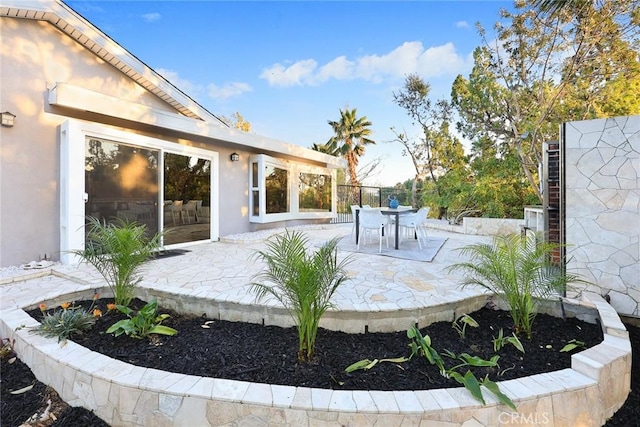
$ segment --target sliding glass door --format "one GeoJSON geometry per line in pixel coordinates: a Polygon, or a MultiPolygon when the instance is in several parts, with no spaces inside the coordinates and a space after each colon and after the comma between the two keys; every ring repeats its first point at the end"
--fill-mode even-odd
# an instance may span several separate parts
{"type": "Polygon", "coordinates": [[[163,245],[170,245],[211,239],[211,158],[172,153],[168,150],[133,145],[100,138],[86,137],[85,142],[85,191],[86,195],[85,215],[95,217],[102,221],[113,222],[118,219],[145,224],[150,235],[163,230],[163,245]]]}
{"type": "Polygon", "coordinates": [[[165,232],[164,240],[165,244],[171,244],[210,239],[211,231],[210,227],[211,197],[211,161],[200,157],[169,153],[165,153],[164,157],[163,212],[163,224],[165,232]]]}
{"type": "Polygon", "coordinates": [[[159,151],[151,149],[129,145],[103,139],[87,138],[85,156],[85,191],[88,197],[85,206],[85,215],[94,217],[103,221],[112,222],[117,219],[136,222],[147,225],[148,234],[153,235],[158,231],[158,204],[159,196],[158,171],[159,151]]]}

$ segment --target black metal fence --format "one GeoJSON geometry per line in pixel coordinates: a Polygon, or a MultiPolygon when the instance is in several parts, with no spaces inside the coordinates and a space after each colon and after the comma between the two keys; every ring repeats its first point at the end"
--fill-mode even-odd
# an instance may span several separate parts
{"type": "Polygon", "coordinates": [[[411,196],[410,192],[400,189],[388,187],[356,186],[346,185],[337,185],[337,216],[330,222],[335,223],[351,223],[353,220],[350,205],[369,205],[373,207],[378,207],[387,206],[387,200],[390,195],[395,195],[401,205],[411,205],[411,196]]]}

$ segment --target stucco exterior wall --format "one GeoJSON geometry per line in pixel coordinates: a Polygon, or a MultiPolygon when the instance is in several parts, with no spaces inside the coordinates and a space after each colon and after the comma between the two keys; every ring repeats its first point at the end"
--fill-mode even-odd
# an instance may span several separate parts
{"type": "Polygon", "coordinates": [[[11,128],[0,128],[0,157],[2,164],[0,171],[0,266],[13,265],[40,259],[45,255],[59,259],[59,144],[57,126],[66,119],[62,112],[57,112],[46,104],[47,90],[57,82],[70,82],[90,89],[161,109],[168,109],[166,104],[136,84],[116,69],[100,60],[48,23],[36,21],[1,18],[0,71],[1,110],[16,114],[16,125],[11,128]]]}
{"type": "MultiPolygon", "coordinates": [[[[49,23],[22,19],[1,18],[0,26],[2,42],[0,46],[0,109],[17,115],[14,128],[0,127],[0,266],[16,265],[40,259],[46,255],[55,260],[59,259],[60,235],[60,156],[59,125],[71,117],[92,121],[97,118],[77,111],[70,111],[48,104],[47,92],[58,82],[63,82],[124,100],[175,113],[173,108],[157,97],[147,91],[121,72],[95,56],[49,23]]],[[[146,126],[126,131],[146,135],[183,145],[192,145],[220,153],[220,192],[218,198],[223,201],[219,221],[220,235],[249,230],[248,215],[248,152],[239,147],[233,147],[223,141],[218,145],[158,134],[146,126]],[[231,162],[229,156],[232,151],[240,154],[240,162],[231,162]]]]}
{"type": "Polygon", "coordinates": [[[612,304],[619,313],[638,315],[640,306],[640,116],[632,116],[566,123],[564,135],[565,197],[565,222],[568,263],[568,269],[579,273],[592,283],[583,287],[603,295],[609,294],[612,304]]]}

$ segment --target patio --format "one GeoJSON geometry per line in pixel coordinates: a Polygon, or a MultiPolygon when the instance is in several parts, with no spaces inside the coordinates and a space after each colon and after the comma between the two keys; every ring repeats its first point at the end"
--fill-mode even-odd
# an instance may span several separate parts
{"type": "MultiPolygon", "coordinates": [[[[483,408],[462,389],[403,392],[352,392],[308,389],[186,376],[131,366],[91,352],[70,342],[63,349],[55,341],[15,330],[20,325],[34,323],[19,307],[33,306],[43,301],[53,304],[69,299],[71,294],[86,298],[96,289],[104,293],[102,278],[88,266],[63,266],[57,264],[42,270],[0,269],[0,330],[3,336],[16,335],[18,353],[42,381],[52,385],[70,404],[88,407],[115,425],[200,425],[205,421],[212,425],[244,421],[288,422],[298,425],[314,425],[313,419],[333,424],[373,425],[381,417],[390,422],[441,422],[443,426],[466,425],[497,425],[503,412],[494,399],[483,408]]],[[[461,277],[446,272],[448,265],[461,259],[456,248],[472,243],[490,241],[490,237],[459,234],[430,229],[430,235],[448,239],[432,262],[426,263],[375,255],[353,254],[349,270],[351,279],[339,288],[334,298],[337,309],[328,313],[321,326],[351,332],[403,330],[410,324],[445,320],[482,306],[487,299],[479,289],[460,289],[461,277]]],[[[182,255],[157,259],[148,263],[140,286],[141,296],[156,294],[161,301],[195,313],[224,318],[287,325],[292,324],[289,315],[270,301],[257,305],[246,287],[254,274],[261,269],[260,263],[248,261],[273,230],[225,237],[221,242],[189,246],[182,255]]],[[[624,329],[613,309],[597,296],[587,296],[581,307],[599,310],[606,333],[605,343],[574,356],[574,369],[504,382],[505,391],[515,399],[522,413],[554,412],[557,421],[574,419],[599,407],[595,420],[622,404],[629,388],[623,383],[630,369],[630,347],[624,329]]],[[[309,226],[303,228],[314,247],[335,236],[349,238],[350,224],[309,226]]]]}
{"type": "MultiPolygon", "coordinates": [[[[430,230],[430,237],[448,239],[432,262],[419,262],[397,258],[340,251],[340,256],[351,256],[352,261],[348,267],[350,279],[338,289],[333,299],[338,312],[385,312],[390,313],[400,310],[410,310],[441,306],[480,296],[484,298],[481,290],[471,288],[461,289],[461,274],[450,274],[446,270],[453,260],[458,261],[460,256],[456,249],[468,244],[491,241],[490,237],[459,234],[438,230],[430,230]]],[[[192,245],[181,249],[188,251],[178,256],[164,257],[149,262],[144,268],[141,289],[150,290],[206,299],[222,303],[249,305],[255,304],[253,295],[248,292],[248,285],[253,277],[263,266],[257,262],[248,262],[255,251],[263,247],[265,239],[274,234],[273,229],[257,232],[226,236],[216,243],[192,245]]],[[[74,282],[64,286],[70,291],[103,285],[103,278],[88,265],[68,266],[56,264],[50,269],[36,270],[7,269],[0,273],[0,284],[27,279],[34,276],[48,275],[51,270],[55,277],[39,281],[38,287],[44,286],[47,281],[60,277],[70,278],[74,282]]],[[[336,236],[349,240],[350,224],[336,224],[291,228],[305,232],[314,248],[336,236]]],[[[2,288],[2,307],[11,306],[19,300],[21,305],[34,305],[55,295],[20,291],[14,298],[15,286],[2,288]]],[[[262,305],[273,306],[273,302],[263,300],[262,305]]],[[[54,293],[64,293],[57,285],[54,293]]],[[[33,289],[31,282],[27,288],[33,289]]]]}

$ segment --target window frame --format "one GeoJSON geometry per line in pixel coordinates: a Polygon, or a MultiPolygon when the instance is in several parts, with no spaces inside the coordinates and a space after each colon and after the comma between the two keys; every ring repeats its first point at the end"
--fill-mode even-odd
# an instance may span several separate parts
{"type": "MultiPolygon", "coordinates": [[[[66,264],[76,264],[80,262],[80,258],[69,251],[84,248],[85,242],[85,154],[86,137],[109,140],[118,143],[158,150],[160,156],[158,172],[159,186],[164,184],[164,153],[170,153],[203,158],[211,161],[210,192],[211,196],[210,239],[167,245],[167,249],[219,240],[219,152],[180,144],[123,130],[106,125],[87,122],[75,119],[69,119],[61,124],[59,129],[61,145],[60,156],[60,239],[61,261],[66,264]]],[[[159,224],[164,224],[164,210],[159,208],[158,217],[159,224]]],[[[162,206],[163,189],[159,195],[158,204],[162,206]]]]}
{"type": "Polygon", "coordinates": [[[251,223],[268,223],[272,222],[302,219],[330,219],[336,217],[337,199],[336,171],[332,169],[275,158],[264,154],[250,156],[249,161],[249,219],[251,223]],[[300,173],[327,175],[331,177],[331,211],[325,211],[301,212],[299,206],[299,177],[300,173]],[[266,177],[265,170],[267,166],[283,169],[289,172],[288,186],[289,202],[289,213],[266,213],[266,177]],[[254,215],[253,193],[258,191],[258,215],[254,215]],[[253,164],[257,162],[257,186],[253,178],[253,164]]]}

